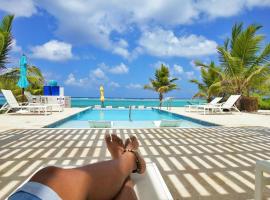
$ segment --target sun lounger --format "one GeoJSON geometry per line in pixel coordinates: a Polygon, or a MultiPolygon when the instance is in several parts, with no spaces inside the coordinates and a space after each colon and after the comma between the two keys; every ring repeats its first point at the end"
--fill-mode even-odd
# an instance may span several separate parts
{"type": "Polygon", "coordinates": [[[32,95],[29,91],[25,91],[24,94],[29,104],[30,103],[41,103],[41,99],[40,96],[32,95]]]}
{"type": "Polygon", "coordinates": [[[154,121],[155,126],[160,127],[179,127],[181,125],[181,121],[179,120],[163,120],[159,121],[154,121]]]}
{"type": "Polygon", "coordinates": [[[52,97],[48,96],[47,99],[47,100],[52,103],[41,103],[40,98],[37,97],[32,95],[30,92],[26,91],[25,90],[25,95],[28,101],[28,105],[46,105],[51,106],[53,110],[57,110],[58,112],[62,112],[64,109],[64,105],[65,104],[61,103],[61,99],[59,102],[53,95],[52,97]],[[53,109],[54,108],[56,109],[53,109]]]}
{"type": "Polygon", "coordinates": [[[125,107],[120,107],[122,106],[118,107],[118,109],[125,109],[125,107]]]}
{"type": "Polygon", "coordinates": [[[255,200],[262,200],[263,198],[263,192],[264,188],[266,185],[270,185],[270,178],[268,177],[264,177],[263,173],[270,173],[270,161],[268,160],[261,160],[256,162],[255,173],[255,200]]]}
{"type": "Polygon", "coordinates": [[[90,128],[111,128],[112,126],[112,122],[110,121],[96,121],[92,120],[94,121],[88,121],[90,128]]]}
{"type": "Polygon", "coordinates": [[[94,105],[94,108],[99,109],[101,108],[101,105],[94,105]]]}
{"type": "Polygon", "coordinates": [[[184,106],[186,107],[186,111],[189,112],[194,111],[198,111],[200,107],[201,108],[202,108],[207,105],[215,105],[222,100],[222,97],[217,97],[215,98],[210,102],[206,104],[203,104],[189,105],[184,106]]]}
{"type": "Polygon", "coordinates": [[[110,106],[107,106],[104,108],[108,109],[112,109],[114,107],[110,106]]]}
{"type": "Polygon", "coordinates": [[[139,109],[143,109],[146,108],[142,105],[139,105],[138,108],[139,109]]]}
{"type": "Polygon", "coordinates": [[[237,102],[241,95],[231,95],[227,100],[227,101],[221,104],[211,105],[206,105],[202,107],[204,111],[204,113],[205,115],[207,111],[210,112],[210,111],[215,112],[223,113],[225,109],[226,110],[230,111],[235,110],[239,112],[240,112],[236,106],[235,103],[237,102]]]}
{"type": "Polygon", "coordinates": [[[12,92],[13,91],[7,90],[3,90],[3,89],[1,90],[8,104],[6,113],[13,109],[18,109],[20,110],[19,113],[24,114],[26,113],[21,111],[23,110],[27,110],[29,112],[38,111],[38,114],[41,114],[39,113],[44,112],[45,115],[49,113],[48,112],[49,110],[51,114],[52,112],[52,107],[48,105],[20,105],[17,101],[12,92]]]}
{"type": "Polygon", "coordinates": [[[173,198],[167,187],[167,186],[162,177],[155,163],[151,162],[146,164],[146,173],[143,175],[136,174],[132,174],[131,177],[134,182],[135,186],[134,187],[138,200],[173,200],[173,198]]]}
{"type": "MultiPolygon", "coordinates": [[[[151,162],[147,163],[146,164],[146,171],[144,175],[135,174],[131,174],[132,181],[133,179],[134,181],[134,189],[136,194],[138,198],[138,200],[173,200],[173,198],[170,192],[155,163],[151,162]]],[[[38,169],[31,175],[11,193],[10,196],[20,188],[27,182],[28,182],[33,175],[44,167],[41,167],[38,169]]],[[[67,169],[77,167],[75,166],[68,166],[67,169]]],[[[62,166],[57,166],[60,167],[64,167],[62,166]]]]}
{"type": "Polygon", "coordinates": [[[136,106],[132,105],[134,106],[131,106],[131,109],[136,109],[136,106]]]}

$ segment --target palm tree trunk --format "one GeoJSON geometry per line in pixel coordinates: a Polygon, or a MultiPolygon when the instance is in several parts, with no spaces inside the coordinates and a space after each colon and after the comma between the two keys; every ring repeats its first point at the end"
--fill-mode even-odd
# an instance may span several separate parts
{"type": "Polygon", "coordinates": [[[159,107],[161,108],[162,105],[163,95],[162,93],[159,93],[159,99],[160,103],[159,107]]]}

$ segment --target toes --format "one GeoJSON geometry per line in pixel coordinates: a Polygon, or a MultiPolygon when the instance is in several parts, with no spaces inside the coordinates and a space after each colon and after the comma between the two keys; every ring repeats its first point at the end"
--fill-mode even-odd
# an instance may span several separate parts
{"type": "Polygon", "coordinates": [[[123,147],[124,146],[123,143],[122,139],[117,136],[116,134],[112,134],[112,141],[117,143],[118,144],[123,147]]]}
{"type": "Polygon", "coordinates": [[[138,149],[139,144],[137,139],[136,136],[132,135],[130,137],[126,139],[125,144],[125,148],[130,148],[136,150],[138,149]]]}
{"type": "Polygon", "coordinates": [[[137,136],[132,135],[130,138],[135,149],[137,149],[139,145],[139,143],[136,137],[137,136]]]}
{"type": "Polygon", "coordinates": [[[110,134],[105,134],[105,140],[108,145],[111,141],[111,138],[110,134]]]}
{"type": "Polygon", "coordinates": [[[124,147],[127,148],[131,142],[131,139],[129,138],[128,137],[125,141],[124,147]]]}

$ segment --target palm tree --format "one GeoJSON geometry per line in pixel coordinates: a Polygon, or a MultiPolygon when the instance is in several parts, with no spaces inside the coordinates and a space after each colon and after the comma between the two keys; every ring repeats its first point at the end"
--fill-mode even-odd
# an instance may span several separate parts
{"type": "Polygon", "coordinates": [[[190,82],[195,84],[197,85],[199,90],[193,97],[194,98],[199,97],[207,99],[208,102],[210,102],[214,95],[215,96],[222,94],[221,87],[220,87],[215,84],[219,82],[223,79],[223,75],[220,67],[216,66],[214,62],[212,61],[209,65],[202,63],[199,61],[195,61],[195,65],[201,67],[201,73],[202,81],[200,82],[199,80],[195,79],[191,79],[190,82]]]}
{"type": "Polygon", "coordinates": [[[144,89],[147,89],[155,91],[159,93],[160,108],[162,106],[163,94],[173,90],[178,89],[177,86],[174,82],[179,79],[175,78],[170,78],[169,68],[162,64],[160,68],[155,70],[155,79],[151,79],[150,77],[150,83],[144,86],[144,89]]]}
{"type": "MultiPolygon", "coordinates": [[[[6,72],[0,75],[0,88],[4,88],[7,89],[12,90],[17,99],[21,99],[22,97],[21,90],[22,89],[17,86],[17,84],[20,74],[20,68],[18,67],[14,67],[16,68],[12,68],[6,72]]],[[[43,92],[43,90],[44,78],[39,68],[35,66],[27,66],[28,74],[27,78],[30,84],[27,90],[36,95],[44,93],[43,92]]]]}
{"type": "Polygon", "coordinates": [[[8,15],[4,17],[0,23],[0,70],[3,69],[8,61],[8,52],[10,51],[12,43],[12,36],[11,32],[13,19],[14,19],[14,15],[8,15]]]}
{"type": "Polygon", "coordinates": [[[270,68],[270,43],[266,44],[266,45],[262,50],[262,42],[265,37],[256,33],[263,27],[259,25],[253,24],[244,29],[242,23],[233,25],[231,37],[227,39],[222,47],[218,47],[219,59],[225,75],[225,79],[218,84],[222,85],[227,87],[225,88],[232,93],[245,95],[250,97],[250,92],[260,87],[259,83],[269,80],[270,68]],[[261,81],[256,81],[259,79],[261,81]]]}

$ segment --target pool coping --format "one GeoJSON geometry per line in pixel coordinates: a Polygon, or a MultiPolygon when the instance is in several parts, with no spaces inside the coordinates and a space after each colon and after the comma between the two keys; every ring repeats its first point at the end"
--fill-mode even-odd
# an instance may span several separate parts
{"type": "MultiPolygon", "coordinates": [[[[197,119],[190,117],[180,114],[172,112],[168,110],[164,110],[156,108],[152,108],[155,109],[159,111],[169,113],[176,116],[180,116],[185,119],[193,122],[198,123],[202,125],[205,125],[205,123],[207,127],[213,127],[222,126],[222,125],[210,122],[209,122],[202,120],[197,119]]],[[[195,127],[189,127],[192,128],[197,128],[195,127]]],[[[181,128],[180,126],[179,128],[181,128]]],[[[189,128],[188,126],[187,128],[189,128]]]]}
{"type": "Polygon", "coordinates": [[[55,124],[62,123],[73,117],[77,115],[85,112],[91,108],[93,107],[85,107],[85,109],[83,109],[83,110],[68,116],[61,119],[53,122],[41,127],[42,128],[50,128],[52,127],[48,127],[53,125],[55,124]]]}
{"type": "MultiPolygon", "coordinates": [[[[62,119],[54,122],[50,124],[46,125],[40,128],[49,129],[144,129],[163,128],[197,128],[195,127],[147,127],[146,128],[140,127],[120,127],[102,128],[66,128],[60,127],[62,128],[52,127],[63,123],[74,117],[74,116],[82,114],[86,112],[90,109],[97,109],[92,106],[91,107],[87,107],[83,110],[79,112],[62,119]]],[[[200,128],[204,128],[217,127],[222,126],[222,125],[205,121],[193,118],[183,115],[160,109],[151,107],[153,108],[150,109],[157,110],[160,112],[168,113],[173,115],[175,116],[179,116],[183,118],[186,120],[199,124],[206,127],[198,127],[200,128]]],[[[117,110],[117,108],[102,108],[100,109],[107,110],[117,110]]],[[[119,109],[122,110],[124,109],[119,109]]]]}

